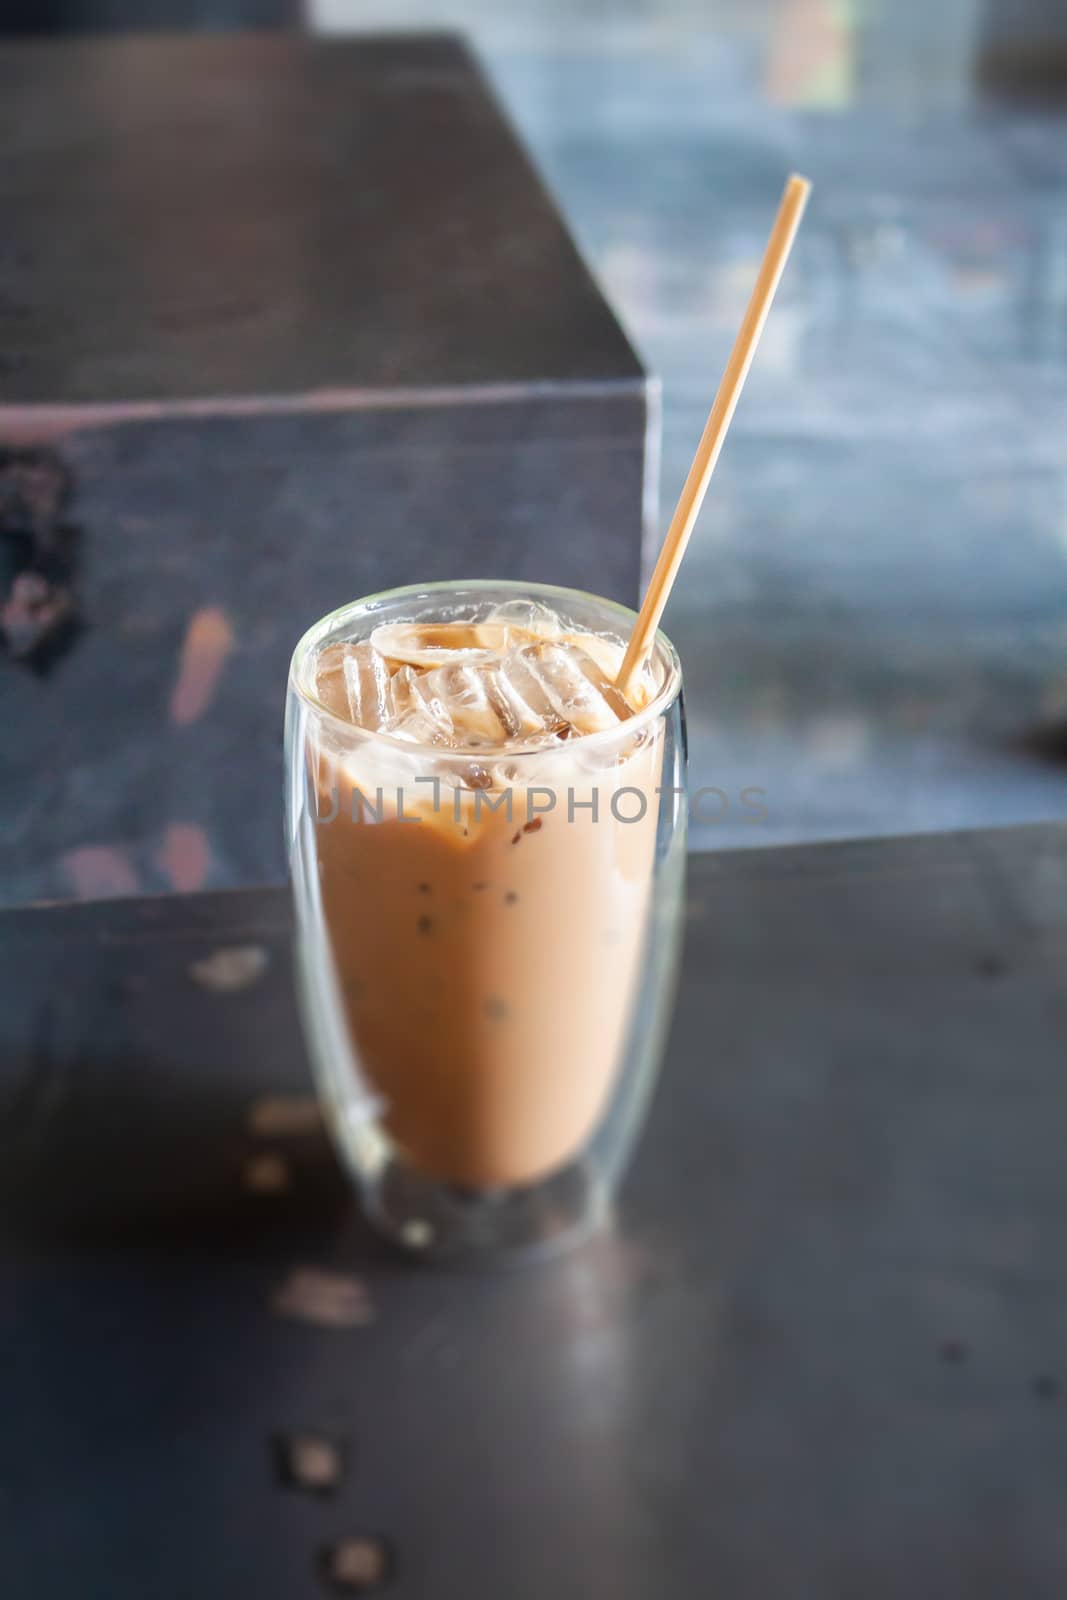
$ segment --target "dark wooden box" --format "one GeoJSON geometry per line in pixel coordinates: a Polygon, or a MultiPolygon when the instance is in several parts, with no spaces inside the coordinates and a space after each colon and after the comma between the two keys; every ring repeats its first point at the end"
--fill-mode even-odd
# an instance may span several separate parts
{"type": "Polygon", "coordinates": [[[356,595],[419,579],[510,576],[563,583],[637,600],[649,390],[641,367],[461,41],[443,35],[324,42],[269,36],[17,42],[0,47],[0,598],[7,651],[0,659],[0,896],[5,900],[163,891],[279,879],[284,870],[280,819],[282,702],[294,640],[317,616],[356,595]]]}

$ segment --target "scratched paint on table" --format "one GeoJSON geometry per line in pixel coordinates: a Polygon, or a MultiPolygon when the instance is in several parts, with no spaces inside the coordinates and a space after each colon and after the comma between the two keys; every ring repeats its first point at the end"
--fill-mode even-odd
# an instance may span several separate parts
{"type": "Polygon", "coordinates": [[[343,1539],[322,1551],[319,1562],[320,1574],[333,1591],[342,1594],[369,1593],[381,1589],[389,1579],[393,1562],[391,1552],[383,1540],[377,1537],[362,1536],[343,1539]]]}
{"type": "Polygon", "coordinates": [[[189,975],[197,985],[217,993],[232,993],[251,987],[262,977],[269,964],[268,952],[260,945],[241,945],[221,948],[190,964],[189,975]]]}
{"type": "Polygon", "coordinates": [[[196,722],[208,709],[214,699],[221,676],[234,642],[234,631],[228,615],[221,607],[206,607],[197,611],[190,619],[182,645],[178,675],[170,701],[170,718],[176,725],[183,726],[196,722]]]}
{"type": "Polygon", "coordinates": [[[194,824],[175,822],[166,828],[157,863],[174,889],[180,892],[192,892],[205,887],[211,864],[210,845],[202,828],[194,824]]]}
{"type": "Polygon", "coordinates": [[[325,1497],[335,1492],[345,1476],[349,1452],[347,1441],[320,1432],[303,1431],[276,1436],[271,1443],[278,1481],[283,1487],[325,1497]]]}
{"type": "Polygon", "coordinates": [[[86,845],[66,853],[62,858],[62,866],[67,880],[77,899],[113,898],[134,895],[141,889],[138,875],[126,852],[117,846],[103,845],[86,845]]]}
{"type": "Polygon", "coordinates": [[[272,1307],[279,1316],[312,1324],[323,1328],[342,1329],[363,1326],[373,1320],[374,1312],[368,1289],[362,1281],[350,1275],[313,1267],[297,1267],[291,1272],[272,1300],[272,1307]]]}
{"type": "Polygon", "coordinates": [[[295,1138],[319,1132],[322,1126],[321,1112],[314,1095],[286,1094],[260,1096],[253,1101],[248,1111],[247,1124],[250,1133],[257,1138],[295,1138]]]}
{"type": "Polygon", "coordinates": [[[255,1154],[247,1158],[242,1168],[242,1179],[244,1187],[251,1195],[274,1196],[288,1192],[292,1181],[289,1163],[278,1153],[269,1151],[255,1154]]]}

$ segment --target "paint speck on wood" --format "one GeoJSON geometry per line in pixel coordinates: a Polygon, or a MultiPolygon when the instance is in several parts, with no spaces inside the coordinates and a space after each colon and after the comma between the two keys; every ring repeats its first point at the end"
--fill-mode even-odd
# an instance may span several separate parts
{"type": "Polygon", "coordinates": [[[321,1575],[334,1591],[341,1594],[366,1593],[381,1589],[388,1581],[392,1565],[391,1553],[382,1539],[373,1536],[343,1538],[322,1552],[319,1563],[321,1575]]]}
{"type": "Polygon", "coordinates": [[[284,1487],[322,1496],[332,1494],[343,1480],[346,1470],[347,1448],[340,1440],[318,1433],[304,1432],[274,1437],[272,1445],[278,1479],[284,1487]]]}
{"type": "Polygon", "coordinates": [[[87,845],[65,853],[61,858],[60,864],[76,898],[83,900],[135,896],[140,892],[140,882],[136,869],[123,850],[117,847],[105,845],[87,845]]]}
{"type": "Polygon", "coordinates": [[[203,888],[209,874],[211,863],[210,847],[204,831],[195,824],[175,822],[166,828],[157,863],[174,889],[185,894],[203,888]]]}
{"type": "Polygon", "coordinates": [[[366,1325],[373,1320],[373,1310],[366,1286],[353,1276],[311,1267],[294,1268],[273,1299],[273,1308],[277,1315],[327,1328],[343,1329],[366,1325]]]}
{"type": "Polygon", "coordinates": [[[301,1137],[318,1132],[322,1126],[320,1109],[313,1095],[271,1095],[261,1097],[252,1102],[247,1119],[248,1130],[254,1137],[265,1138],[301,1137]]]}
{"type": "Polygon", "coordinates": [[[274,1195],[286,1192],[291,1187],[291,1177],[288,1162],[275,1152],[265,1152],[250,1157],[244,1162],[243,1175],[244,1187],[251,1193],[259,1195],[274,1195]]]}
{"type": "Polygon", "coordinates": [[[431,1225],[422,1219],[413,1218],[404,1223],[401,1230],[404,1241],[410,1248],[418,1250],[427,1248],[433,1241],[434,1231],[431,1225]]]}
{"type": "Polygon", "coordinates": [[[194,982],[215,993],[232,993],[250,987],[260,979],[269,966],[269,955],[262,946],[246,945],[218,949],[206,957],[190,964],[189,973],[194,982]]]}
{"type": "Polygon", "coordinates": [[[202,608],[194,613],[189,620],[182,646],[177,678],[170,701],[170,718],[177,726],[185,726],[197,721],[213,702],[224,666],[234,643],[234,631],[229,616],[223,608],[215,606],[202,608]]]}

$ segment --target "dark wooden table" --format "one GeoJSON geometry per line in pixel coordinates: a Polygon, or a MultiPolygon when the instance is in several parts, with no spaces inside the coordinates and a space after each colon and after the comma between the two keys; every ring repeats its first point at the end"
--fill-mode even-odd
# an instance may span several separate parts
{"type": "Polygon", "coordinates": [[[303,1125],[309,1083],[290,990],[287,898],[280,890],[19,911],[0,916],[0,1228],[0,1562],[4,1600],[218,1600],[238,1594],[289,1600],[321,1593],[320,1551],[345,1537],[386,1539],[395,1559],[390,1593],[422,1600],[658,1600],[699,1594],[772,1600],[1059,1598],[1067,1591],[1067,996],[1067,828],[1041,829],[698,857],[692,862],[687,955],[669,1061],[613,1233],[553,1264],[478,1278],[411,1269],[369,1238],[316,1127],[303,1125]],[[313,1496],[279,1481],[277,1435],[324,1433],[346,1456],[334,1495],[313,1496]],[[297,1270],[334,1275],[301,1282],[326,1295],[311,1321],[297,1270]]]}

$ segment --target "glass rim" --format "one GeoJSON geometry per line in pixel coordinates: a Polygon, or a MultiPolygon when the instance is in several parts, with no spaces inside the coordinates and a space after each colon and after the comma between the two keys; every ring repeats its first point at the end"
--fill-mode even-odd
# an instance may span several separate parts
{"type": "Polygon", "coordinates": [[[626,637],[637,618],[637,612],[619,602],[571,587],[509,579],[476,579],[443,581],[399,586],[350,601],[317,620],[301,636],[291,656],[288,685],[301,701],[328,724],[400,754],[425,756],[437,762],[450,759],[468,762],[479,756],[493,755],[498,759],[549,757],[577,749],[601,749],[613,742],[637,733],[671,708],[682,689],[682,667],[676,648],[662,629],[655,633],[656,652],[665,662],[668,670],[663,684],[647,705],[623,723],[587,734],[554,748],[543,744],[505,745],[498,751],[452,749],[400,739],[379,730],[362,728],[331,711],[301,680],[302,670],[310,653],[335,626],[376,603],[426,596],[511,590],[516,598],[532,597],[545,600],[553,596],[594,604],[613,613],[628,625],[622,631],[626,637]]]}

